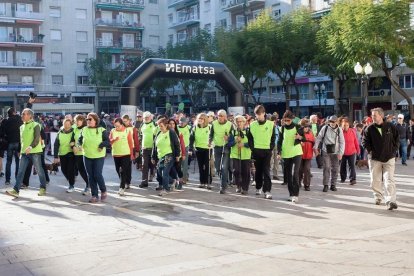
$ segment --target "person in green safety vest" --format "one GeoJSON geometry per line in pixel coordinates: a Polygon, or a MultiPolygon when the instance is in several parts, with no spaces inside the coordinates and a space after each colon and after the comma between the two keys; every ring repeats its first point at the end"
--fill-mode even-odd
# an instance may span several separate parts
{"type": "Polygon", "coordinates": [[[57,134],[54,145],[54,163],[60,163],[61,169],[63,174],[69,183],[69,186],[67,190],[68,193],[72,193],[74,191],[75,177],[75,161],[74,157],[73,148],[75,144],[74,136],[74,132],[72,127],[72,123],[71,119],[66,118],[63,122],[63,126],[57,134]]]}
{"type": "Polygon", "coordinates": [[[112,154],[114,161],[116,170],[120,179],[120,186],[118,194],[121,196],[125,196],[125,189],[128,184],[131,180],[131,160],[135,159],[134,150],[134,144],[132,136],[132,132],[128,130],[121,118],[116,118],[114,121],[114,127],[111,131],[109,137],[110,142],[112,146],[112,154]]]}
{"type": "Polygon", "coordinates": [[[303,151],[302,150],[301,142],[306,142],[303,130],[300,126],[292,122],[295,118],[294,114],[288,109],[284,114],[282,118],[284,124],[280,131],[280,135],[279,140],[277,145],[278,155],[278,159],[283,158],[284,165],[284,169],[283,173],[286,178],[289,192],[290,196],[289,201],[296,203],[298,202],[299,190],[300,186],[299,175],[300,166],[301,164],[303,151]]]}
{"type": "Polygon", "coordinates": [[[156,130],[156,126],[153,120],[153,115],[147,111],[143,113],[144,122],[141,127],[140,132],[141,151],[142,159],[142,180],[139,186],[141,188],[147,188],[150,181],[151,183],[154,173],[154,166],[151,162],[151,156],[152,150],[154,143],[154,137],[156,130]]]}
{"type": "Polygon", "coordinates": [[[22,182],[25,172],[30,160],[31,160],[38,174],[40,182],[40,189],[38,193],[39,196],[43,196],[46,195],[46,179],[44,171],[41,162],[41,156],[43,152],[40,133],[40,128],[39,124],[33,121],[34,114],[32,110],[27,108],[22,111],[22,117],[23,125],[20,126],[21,156],[19,166],[19,170],[16,179],[16,183],[13,189],[6,191],[7,194],[14,197],[19,197],[19,193],[22,182]]]}
{"type": "MultiPolygon", "coordinates": [[[[135,158],[134,159],[139,156],[139,145],[138,130],[132,125],[132,121],[128,114],[124,114],[122,117],[123,124],[125,127],[131,134],[133,145],[134,154],[135,158]]],[[[130,159],[130,166],[126,168],[128,170],[126,174],[127,179],[126,180],[126,189],[130,188],[132,173],[131,169],[132,163],[133,158],[131,161],[130,159]]]]}
{"type": "Polygon", "coordinates": [[[98,196],[98,185],[101,192],[101,201],[104,201],[107,197],[107,190],[102,173],[106,154],[106,148],[111,146],[106,129],[100,126],[100,119],[96,113],[89,113],[87,116],[87,126],[83,128],[82,132],[79,138],[78,143],[82,148],[84,152],[84,160],[85,166],[88,176],[88,182],[91,188],[92,198],[88,201],[91,203],[96,203],[99,201],[98,196]]]}
{"type": "Polygon", "coordinates": [[[86,184],[83,192],[81,193],[84,195],[89,195],[90,193],[90,188],[88,182],[88,178],[85,167],[84,162],[84,153],[82,148],[77,145],[77,141],[78,141],[81,134],[83,128],[86,127],[86,119],[84,115],[79,114],[74,117],[75,124],[74,129],[74,135],[75,145],[73,148],[74,155],[75,161],[75,165],[79,173],[86,184]]]}
{"type": "Polygon", "coordinates": [[[247,196],[249,186],[250,178],[251,152],[248,142],[247,131],[245,127],[246,123],[245,116],[238,115],[234,118],[237,126],[237,130],[233,130],[231,131],[228,144],[231,149],[230,153],[230,157],[233,161],[235,185],[237,186],[236,193],[240,193],[247,196]]]}
{"type": "MultiPolygon", "coordinates": [[[[184,116],[179,119],[178,132],[182,135],[184,140],[185,150],[184,156],[188,157],[189,147],[189,143],[191,131],[192,127],[188,124],[188,120],[189,119],[184,116]]],[[[183,160],[182,164],[183,180],[183,184],[186,184],[188,180],[189,176],[188,169],[189,165],[188,164],[188,159],[184,160],[183,160]]]]}
{"type": "Polygon", "coordinates": [[[247,133],[249,141],[249,145],[252,151],[252,157],[255,161],[255,166],[256,170],[255,174],[256,190],[256,195],[261,195],[262,189],[264,194],[265,199],[272,199],[271,190],[272,185],[270,175],[270,163],[273,149],[275,145],[275,140],[276,138],[274,128],[274,124],[271,120],[266,120],[265,108],[261,105],[255,107],[254,112],[256,116],[256,120],[250,124],[249,132],[247,133]]]}

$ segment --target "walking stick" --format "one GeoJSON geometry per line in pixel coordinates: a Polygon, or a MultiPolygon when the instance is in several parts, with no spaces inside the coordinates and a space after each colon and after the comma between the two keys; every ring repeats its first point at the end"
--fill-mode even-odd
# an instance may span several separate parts
{"type": "Polygon", "coordinates": [[[208,168],[208,179],[207,188],[211,189],[211,184],[212,180],[211,173],[211,168],[210,163],[212,154],[211,153],[212,150],[209,146],[209,151],[208,155],[209,153],[208,168]]]}
{"type": "MultiPolygon", "coordinates": [[[[241,149],[242,148],[238,147],[239,163],[239,168],[238,177],[239,181],[243,182],[242,177],[242,172],[241,174],[242,166],[241,153],[241,149]]],[[[244,135],[242,131],[239,128],[239,136],[241,139],[244,139],[244,135]]],[[[240,187],[242,186],[240,182],[240,187]]],[[[240,141],[243,142],[242,140],[240,141]]],[[[237,183],[236,184],[237,186],[237,183]]]]}
{"type": "MultiPolygon", "coordinates": [[[[224,154],[226,142],[224,138],[223,136],[224,145],[223,143],[221,156],[220,163],[220,167],[219,172],[220,180],[222,180],[222,171],[224,154]]],[[[227,136],[227,132],[225,132],[225,136],[227,136]]]]}

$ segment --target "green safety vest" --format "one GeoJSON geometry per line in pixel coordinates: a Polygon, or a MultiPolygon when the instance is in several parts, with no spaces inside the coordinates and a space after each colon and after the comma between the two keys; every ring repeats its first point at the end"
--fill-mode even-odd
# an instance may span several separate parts
{"type": "MultiPolygon", "coordinates": [[[[34,129],[37,125],[38,126],[40,131],[40,125],[33,121],[29,121],[31,122],[23,123],[24,124],[20,126],[21,148],[21,154],[24,154],[27,147],[28,147],[32,144],[34,137],[34,129]]],[[[42,140],[40,136],[39,142],[33,149],[32,147],[31,153],[41,153],[43,152],[41,140],[42,140]]]]}
{"type": "Polygon", "coordinates": [[[318,130],[317,129],[317,124],[311,124],[311,129],[313,133],[314,137],[318,136],[317,135],[318,130]]]}
{"type": "Polygon", "coordinates": [[[219,123],[218,120],[216,120],[212,122],[214,133],[213,142],[215,146],[222,146],[225,144],[224,137],[225,135],[229,135],[232,125],[229,121],[226,121],[226,123],[222,124],[219,123]]]}
{"type": "Polygon", "coordinates": [[[271,121],[267,120],[264,124],[260,125],[257,121],[252,122],[250,125],[250,131],[253,137],[254,141],[254,148],[257,149],[270,149],[270,146],[271,138],[273,134],[274,123],[271,121]]]}
{"type": "Polygon", "coordinates": [[[190,131],[190,126],[187,125],[183,127],[178,126],[180,127],[178,127],[178,131],[181,135],[182,134],[185,146],[186,147],[190,146],[189,145],[190,131]]]}
{"type": "Polygon", "coordinates": [[[301,144],[299,143],[295,145],[294,143],[295,141],[295,135],[297,134],[297,130],[295,126],[294,128],[290,129],[283,128],[283,140],[281,156],[283,158],[292,158],[299,155],[302,155],[303,153],[301,144]]]}
{"type": "Polygon", "coordinates": [[[128,136],[130,132],[130,130],[126,129],[123,131],[117,131],[115,128],[111,130],[111,135],[113,139],[116,139],[116,137],[119,137],[119,140],[115,141],[112,145],[112,155],[115,156],[121,156],[130,155],[130,149],[128,141],[128,136]]]}
{"type": "MultiPolygon", "coordinates": [[[[74,136],[75,144],[77,145],[79,140],[80,134],[81,136],[82,130],[84,128],[80,129],[76,126],[72,127],[74,128],[73,133],[74,131],[74,136]]],[[[85,155],[84,154],[84,150],[79,148],[76,154],[74,155],[79,156],[85,155]]]]}
{"type": "Polygon", "coordinates": [[[68,133],[66,133],[61,130],[60,130],[57,135],[57,139],[59,139],[59,147],[58,154],[59,156],[63,156],[69,153],[73,152],[72,147],[70,144],[74,133],[72,131],[68,133]]]}
{"type": "MultiPolygon", "coordinates": [[[[251,158],[251,151],[249,147],[245,147],[244,145],[241,149],[238,148],[237,143],[231,147],[230,156],[230,158],[244,160],[250,160],[251,158]]],[[[246,130],[243,130],[242,133],[244,134],[244,138],[242,139],[242,143],[244,144],[248,143],[248,139],[246,134],[246,130]]],[[[234,137],[235,139],[240,136],[238,131],[234,131],[234,137]]]]}
{"type": "Polygon", "coordinates": [[[201,128],[197,126],[194,130],[195,136],[194,146],[199,148],[208,149],[209,142],[209,138],[210,126],[207,126],[203,128],[201,128]]]}
{"type": "Polygon", "coordinates": [[[84,127],[82,130],[83,141],[82,144],[84,151],[84,156],[91,159],[101,158],[105,157],[106,153],[106,147],[105,147],[99,152],[98,150],[99,146],[102,142],[102,134],[105,129],[102,127],[92,128],[88,127],[84,127]]]}
{"type": "Polygon", "coordinates": [[[154,141],[154,134],[156,130],[156,127],[153,122],[149,122],[151,123],[143,123],[142,127],[141,125],[142,141],[142,148],[145,149],[152,149],[154,141]]]}
{"type": "Polygon", "coordinates": [[[155,143],[157,150],[157,155],[159,159],[160,159],[167,155],[172,153],[171,142],[170,135],[170,131],[164,132],[166,133],[161,132],[157,135],[155,143]]]}

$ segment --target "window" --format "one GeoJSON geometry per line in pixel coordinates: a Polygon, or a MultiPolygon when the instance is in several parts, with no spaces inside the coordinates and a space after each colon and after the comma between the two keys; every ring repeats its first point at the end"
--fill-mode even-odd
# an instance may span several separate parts
{"type": "Polygon", "coordinates": [[[404,75],[399,77],[399,84],[401,88],[407,89],[414,88],[414,75],[404,75]]]}
{"type": "Polygon", "coordinates": [[[220,5],[221,3],[221,7],[225,7],[226,5],[226,0],[221,0],[220,5]]]}
{"type": "Polygon", "coordinates": [[[52,84],[57,85],[63,85],[63,76],[61,75],[52,75],[52,84]]]}
{"type": "Polygon", "coordinates": [[[60,52],[52,52],[51,55],[51,62],[54,64],[61,64],[62,62],[62,53],[60,52]]]}
{"type": "Polygon", "coordinates": [[[77,63],[85,63],[86,61],[87,58],[88,60],[88,54],[82,53],[77,53],[77,63]]]}
{"type": "Polygon", "coordinates": [[[236,15],[236,28],[239,29],[244,27],[245,25],[245,16],[241,15],[236,15]]]}
{"type": "Polygon", "coordinates": [[[150,15],[150,25],[158,25],[159,23],[159,16],[157,15],[150,15]]]}
{"type": "Polygon", "coordinates": [[[174,37],[171,33],[168,37],[168,43],[171,43],[172,45],[173,41],[173,37],[174,37]]]}
{"type": "Polygon", "coordinates": [[[87,32],[83,31],[77,31],[76,34],[76,40],[79,41],[83,42],[87,41],[87,32]]]}
{"type": "Polygon", "coordinates": [[[154,36],[150,35],[149,37],[149,41],[151,46],[156,46],[157,48],[160,44],[159,43],[159,36],[154,36]]]}
{"type": "Polygon", "coordinates": [[[36,63],[36,52],[25,52],[17,51],[16,53],[16,57],[17,65],[20,66],[31,66],[36,63]]]}
{"type": "Polygon", "coordinates": [[[13,64],[13,51],[0,51],[0,65],[7,66],[12,66],[13,64]]]}
{"type": "Polygon", "coordinates": [[[77,84],[80,85],[85,86],[89,84],[88,77],[89,76],[78,76],[77,79],[77,84]]]}
{"type": "Polygon", "coordinates": [[[271,14],[273,18],[278,19],[280,19],[281,15],[280,3],[278,3],[273,5],[272,6],[272,14],[271,14]]]}
{"type": "Polygon", "coordinates": [[[210,24],[205,24],[204,29],[209,33],[211,33],[211,24],[209,23],[210,24]]]}
{"type": "Polygon", "coordinates": [[[134,34],[124,34],[123,33],[122,38],[123,47],[130,48],[134,48],[134,34]]]}
{"type": "Polygon", "coordinates": [[[62,30],[55,30],[51,29],[50,34],[51,41],[52,40],[62,40],[61,31],[62,30]]]}
{"type": "Polygon", "coordinates": [[[20,41],[23,42],[29,42],[33,41],[33,29],[31,28],[20,28],[20,41]]]}
{"type": "Polygon", "coordinates": [[[7,15],[6,7],[6,3],[0,3],[0,16],[4,16],[7,15]]]}
{"type": "Polygon", "coordinates": [[[76,19],[86,19],[87,17],[87,10],[85,9],[76,9],[75,11],[75,15],[76,19]]]}
{"type": "Polygon", "coordinates": [[[220,22],[220,26],[224,28],[228,27],[227,26],[227,20],[225,19],[221,19],[220,22]]]}
{"type": "Polygon", "coordinates": [[[152,4],[158,4],[158,0],[149,0],[149,3],[152,4]]]}
{"type": "Polygon", "coordinates": [[[58,7],[51,6],[50,9],[49,13],[50,17],[54,17],[58,18],[61,17],[61,9],[62,8],[58,7]]]}
{"type": "Polygon", "coordinates": [[[22,76],[21,82],[23,83],[21,84],[33,84],[33,76],[22,76]]]}
{"type": "Polygon", "coordinates": [[[211,1],[209,0],[205,0],[204,2],[205,8],[206,13],[208,11],[210,11],[211,7],[211,1]]]}
{"type": "Polygon", "coordinates": [[[101,45],[99,46],[113,46],[113,34],[111,33],[102,33],[101,36],[102,37],[101,40],[101,45]]]}
{"type": "Polygon", "coordinates": [[[0,75],[0,84],[4,84],[2,85],[7,84],[8,84],[8,75],[0,75]]]}
{"type": "Polygon", "coordinates": [[[274,86],[276,87],[271,87],[271,93],[274,94],[280,94],[285,93],[284,88],[283,86],[274,86]]]}
{"type": "Polygon", "coordinates": [[[168,21],[171,25],[173,22],[173,14],[171,13],[169,14],[168,15],[168,21]]]}
{"type": "Polygon", "coordinates": [[[16,5],[16,11],[19,12],[33,12],[33,5],[31,4],[19,3],[17,4],[16,5]]]}

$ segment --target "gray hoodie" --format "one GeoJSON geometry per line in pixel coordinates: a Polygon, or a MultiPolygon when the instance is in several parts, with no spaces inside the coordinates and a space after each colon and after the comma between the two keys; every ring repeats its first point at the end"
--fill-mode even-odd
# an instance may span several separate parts
{"type": "Polygon", "coordinates": [[[333,128],[329,125],[324,125],[326,126],[323,126],[319,133],[317,137],[314,145],[314,149],[318,149],[319,148],[319,144],[322,143],[322,152],[323,150],[326,154],[326,144],[335,144],[335,153],[333,154],[339,154],[343,155],[344,153],[345,147],[345,143],[342,129],[339,127],[333,128]],[[326,136],[325,133],[325,129],[326,131],[326,136]]]}

